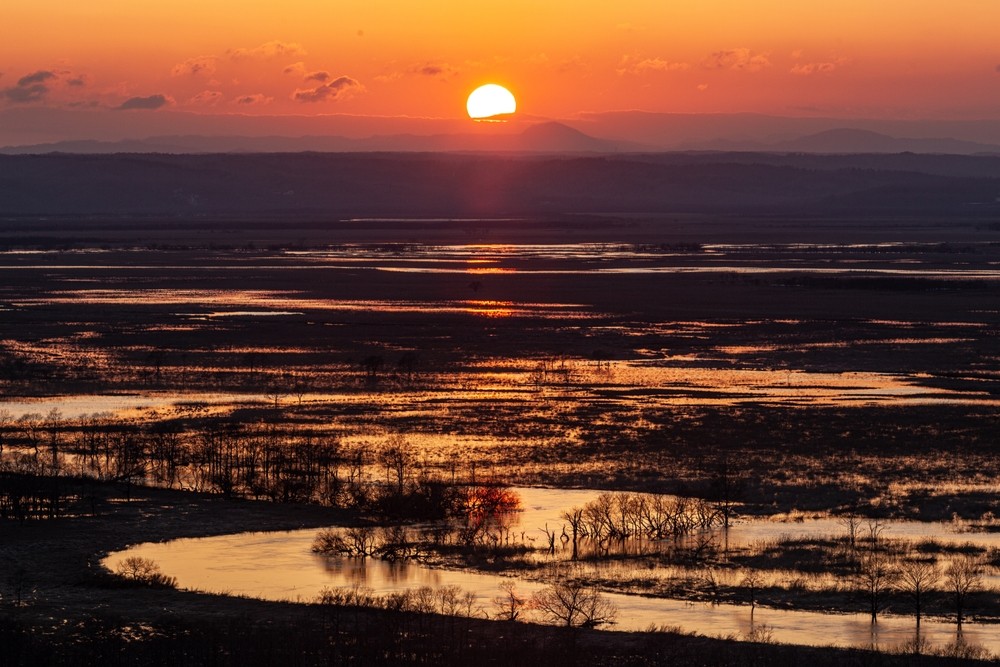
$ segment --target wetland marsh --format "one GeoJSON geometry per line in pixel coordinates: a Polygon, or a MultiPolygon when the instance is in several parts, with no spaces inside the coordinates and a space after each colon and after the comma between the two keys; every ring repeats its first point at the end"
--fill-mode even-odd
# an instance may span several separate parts
{"type": "MultiPolygon", "coordinates": [[[[996,447],[1000,393],[1000,231],[959,225],[867,226],[839,223],[789,237],[785,225],[663,224],[640,220],[586,222],[584,238],[563,242],[540,220],[538,232],[504,231],[505,220],[383,222],[407,242],[390,242],[375,221],[341,221],[315,236],[260,243],[102,241],[99,224],[90,241],[9,243],[0,254],[0,390],[0,466],[5,475],[30,474],[157,486],[242,499],[308,503],[392,513],[379,494],[397,486],[401,496],[438,486],[493,483],[556,487],[555,495],[630,490],[703,500],[741,517],[698,568],[666,559],[577,563],[578,576],[617,600],[623,631],[664,625],[706,635],[752,636],[738,578],[749,568],[770,572],[771,601],[756,612],[776,642],[896,647],[912,639],[912,621],[899,598],[873,634],[862,604],[828,582],[844,567],[841,522],[850,515],[884,522],[915,547],[961,525],[991,531],[1000,512],[996,447]]],[[[253,580],[276,588],[270,599],[314,601],[317,586],[398,585],[412,575],[423,585],[461,585],[488,599],[503,572],[477,573],[454,561],[383,564],[315,556],[307,551],[314,532],[213,538],[204,543],[243,549],[231,565],[222,551],[188,553],[170,543],[137,547],[185,588],[256,595],[253,580]],[[184,578],[208,561],[212,587],[184,578]],[[303,589],[275,572],[283,566],[311,580],[303,589]]],[[[956,534],[956,542],[975,541],[985,568],[972,613],[996,622],[996,532],[956,534]]],[[[926,651],[954,640],[954,626],[942,601],[925,624],[926,651]]],[[[967,621],[965,637],[997,654],[991,626],[967,621]]],[[[85,494],[76,494],[60,509],[87,516],[85,494]]],[[[533,549],[541,538],[534,516],[523,525],[533,549]]],[[[544,586],[544,573],[524,579],[526,589],[544,586]]],[[[203,534],[179,525],[167,538],[203,534]]],[[[936,546],[942,569],[954,551],[936,546]]]]}

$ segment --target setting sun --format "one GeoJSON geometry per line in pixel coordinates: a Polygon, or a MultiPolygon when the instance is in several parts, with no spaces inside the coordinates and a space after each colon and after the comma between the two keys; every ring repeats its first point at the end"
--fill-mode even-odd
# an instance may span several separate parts
{"type": "Polygon", "coordinates": [[[468,116],[474,120],[487,119],[500,115],[511,114],[516,111],[516,101],[512,93],[502,86],[495,84],[486,84],[473,91],[468,98],[467,105],[468,116]]]}

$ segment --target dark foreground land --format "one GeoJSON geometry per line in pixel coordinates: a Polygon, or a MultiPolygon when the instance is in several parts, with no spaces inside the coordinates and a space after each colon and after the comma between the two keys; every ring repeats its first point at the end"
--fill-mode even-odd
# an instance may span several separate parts
{"type": "Polygon", "coordinates": [[[675,634],[668,631],[626,633],[557,628],[361,608],[275,603],[130,585],[99,568],[99,555],[135,542],[251,530],[278,530],[352,521],[352,516],[336,510],[248,501],[228,501],[200,494],[154,489],[132,489],[129,501],[118,486],[83,483],[80,489],[93,500],[96,513],[24,525],[0,523],[0,558],[6,583],[0,603],[0,642],[4,665],[216,665],[220,666],[361,664],[366,665],[434,664],[439,665],[663,665],[854,665],[863,666],[965,664],[962,659],[873,653],[868,651],[756,644],[675,634]]]}
{"type": "Polygon", "coordinates": [[[845,216],[883,215],[996,217],[1000,192],[1000,157],[901,154],[836,156],[703,153],[596,155],[589,156],[465,154],[327,154],[319,153],[223,155],[76,155],[56,154],[0,157],[0,216],[163,216],[171,218],[230,216],[461,217],[528,216],[612,212],[671,214],[845,216]]]}

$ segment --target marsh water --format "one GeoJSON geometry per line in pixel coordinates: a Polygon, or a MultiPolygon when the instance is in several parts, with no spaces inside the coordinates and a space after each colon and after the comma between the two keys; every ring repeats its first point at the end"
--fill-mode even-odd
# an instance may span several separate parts
{"type": "MultiPolygon", "coordinates": [[[[155,560],[166,574],[177,578],[179,587],[191,590],[293,602],[313,602],[324,588],[362,587],[380,595],[423,587],[458,586],[477,595],[481,606],[488,610],[506,577],[465,569],[432,568],[415,562],[325,556],[312,553],[311,548],[317,529],[241,534],[141,544],[108,556],[103,564],[112,570],[126,557],[139,556],[155,560]]],[[[765,626],[778,642],[818,645],[897,647],[915,638],[915,628],[912,616],[883,614],[874,626],[867,615],[757,608],[751,621],[750,607],[608,593],[620,611],[614,629],[632,631],[664,626],[711,636],[746,636],[755,627],[765,626]]],[[[523,531],[526,536],[542,536],[541,526],[558,527],[562,510],[591,501],[599,491],[519,488],[524,509],[515,531],[523,531]]],[[[731,546],[784,537],[827,536],[841,534],[844,527],[832,519],[804,519],[796,521],[750,521],[731,526],[728,538],[731,546]]],[[[929,539],[994,547],[1000,545],[1000,535],[988,533],[959,533],[948,523],[886,522],[886,538],[929,539]]],[[[968,622],[962,627],[961,640],[982,646],[994,653],[1000,652],[1000,636],[995,627],[968,622]]],[[[920,636],[932,645],[942,646],[957,640],[955,624],[926,618],[921,625],[920,636]]],[[[525,595],[544,587],[544,583],[518,578],[515,589],[525,595]]]]}
{"type": "MultiPolygon", "coordinates": [[[[843,243],[707,243],[699,229],[668,243],[635,243],[347,243],[323,247],[215,248],[206,245],[0,252],[3,377],[0,413],[12,431],[102,413],[144,424],[178,425],[195,442],[203,429],[222,423],[295,423],[301,438],[327,438],[344,446],[375,448],[391,433],[405,436],[427,465],[446,475],[460,459],[530,483],[615,485],[620,474],[657,479],[690,454],[711,454],[724,439],[767,454],[754,465],[767,474],[788,465],[787,453],[815,457],[815,484],[794,492],[797,504],[832,475],[830,455],[858,450],[861,457],[921,453],[926,470],[892,463],[893,483],[941,486],[992,474],[995,405],[1000,402],[1000,308],[1000,244],[947,229],[886,228],[879,234],[917,239],[843,243]],[[565,481],[583,470],[592,482],[565,481]],[[963,446],[988,455],[962,457],[963,446]],[[939,466],[943,453],[959,452],[939,466]]],[[[189,588],[308,602],[324,587],[362,584],[384,592],[403,586],[455,584],[478,593],[485,604],[497,593],[498,577],[482,573],[427,568],[417,564],[320,558],[308,551],[316,531],[182,540],[136,548],[189,588]]],[[[866,616],[759,609],[754,620],[772,627],[778,641],[888,646],[912,638],[912,619],[886,616],[873,631],[866,616]]],[[[706,634],[743,634],[749,630],[749,609],[618,595],[619,627],[677,626],[706,634]]],[[[584,503],[589,492],[525,490],[524,532],[529,539],[547,522],[557,525],[559,509],[584,503]]],[[[731,529],[730,544],[795,535],[840,533],[828,518],[797,522],[748,522],[731,529]]],[[[984,541],[991,535],[956,534],[949,525],[894,523],[886,536],[984,541]]],[[[941,645],[955,637],[952,624],[927,621],[924,636],[941,645]]],[[[991,630],[967,623],[965,637],[1000,652],[991,630]]],[[[853,490],[856,457],[839,461],[853,490]]],[[[89,428],[68,423],[49,429],[54,433],[89,428]]],[[[883,485],[886,469],[866,472],[883,485]]],[[[469,239],[484,235],[472,225],[469,239]]]]}

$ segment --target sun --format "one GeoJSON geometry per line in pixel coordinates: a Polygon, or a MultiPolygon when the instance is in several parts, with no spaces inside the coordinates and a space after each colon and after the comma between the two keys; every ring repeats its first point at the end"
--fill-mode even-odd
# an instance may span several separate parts
{"type": "Polygon", "coordinates": [[[480,86],[469,95],[466,106],[468,114],[473,120],[487,120],[500,115],[506,115],[514,113],[516,109],[516,101],[512,93],[502,86],[493,83],[480,86]]]}

